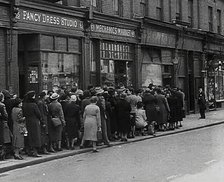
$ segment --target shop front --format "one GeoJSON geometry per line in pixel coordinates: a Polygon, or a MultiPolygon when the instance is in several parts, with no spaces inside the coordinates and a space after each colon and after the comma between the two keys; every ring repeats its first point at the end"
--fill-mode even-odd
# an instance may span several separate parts
{"type": "Polygon", "coordinates": [[[76,17],[75,14],[68,16],[70,12],[65,15],[54,11],[50,11],[50,8],[37,6],[41,9],[31,9],[21,6],[17,15],[17,21],[16,26],[18,30],[18,54],[19,76],[20,83],[19,86],[19,92],[21,97],[29,90],[34,90],[38,92],[51,90],[55,91],[61,89],[70,88],[74,86],[82,87],[83,80],[81,71],[82,67],[82,39],[84,35],[83,30],[83,24],[82,17],[76,17]]]}
{"type": "Polygon", "coordinates": [[[136,75],[135,71],[135,67],[137,63],[137,58],[135,55],[135,46],[133,42],[136,42],[135,37],[136,39],[135,31],[130,29],[116,27],[98,24],[91,24],[91,33],[92,37],[91,42],[91,51],[90,74],[90,83],[93,85],[99,85],[103,86],[104,85],[117,87],[118,86],[123,85],[127,87],[135,87],[136,83],[135,75],[136,75]],[[99,33],[101,33],[101,39],[98,39],[99,33]]]}

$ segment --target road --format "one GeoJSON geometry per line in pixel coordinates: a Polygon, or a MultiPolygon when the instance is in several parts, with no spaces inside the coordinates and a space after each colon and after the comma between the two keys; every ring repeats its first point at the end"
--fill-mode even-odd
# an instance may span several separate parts
{"type": "Polygon", "coordinates": [[[102,149],[99,153],[87,153],[49,162],[16,170],[1,174],[0,177],[0,181],[5,182],[167,182],[224,182],[224,124],[212,127],[174,135],[151,139],[139,142],[102,149]]]}

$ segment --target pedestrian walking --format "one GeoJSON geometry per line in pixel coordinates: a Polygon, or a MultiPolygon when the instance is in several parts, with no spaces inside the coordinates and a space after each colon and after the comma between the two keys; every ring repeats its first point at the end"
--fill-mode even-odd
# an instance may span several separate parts
{"type": "Polygon", "coordinates": [[[200,118],[198,119],[205,119],[205,115],[206,105],[205,95],[202,88],[199,88],[198,101],[199,108],[200,112],[200,118]]]}
{"type": "Polygon", "coordinates": [[[99,99],[95,96],[92,96],[90,100],[91,103],[85,107],[84,113],[83,116],[84,128],[84,132],[82,140],[80,147],[81,148],[85,147],[84,146],[84,142],[87,141],[85,140],[92,141],[93,151],[94,152],[98,152],[97,147],[96,149],[97,136],[97,132],[100,131],[101,131],[101,122],[100,109],[96,104],[98,100],[99,99]]]}

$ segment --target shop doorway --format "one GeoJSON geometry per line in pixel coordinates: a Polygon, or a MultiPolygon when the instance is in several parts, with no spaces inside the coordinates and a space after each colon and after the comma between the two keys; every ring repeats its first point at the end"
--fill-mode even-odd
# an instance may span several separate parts
{"type": "Polygon", "coordinates": [[[133,63],[130,61],[111,60],[101,60],[101,81],[102,85],[113,86],[117,86],[124,85],[125,87],[132,86],[132,77],[133,63]]]}
{"type": "Polygon", "coordinates": [[[126,64],[128,64],[124,61],[115,61],[115,85],[119,85],[123,84],[123,85],[127,86],[127,71],[126,64]]]}

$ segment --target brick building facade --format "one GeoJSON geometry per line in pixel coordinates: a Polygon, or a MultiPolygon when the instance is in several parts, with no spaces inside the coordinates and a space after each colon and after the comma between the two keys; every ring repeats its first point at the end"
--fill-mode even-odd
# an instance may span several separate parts
{"type": "Polygon", "coordinates": [[[37,91],[53,89],[60,87],[71,87],[75,84],[84,90],[89,84],[98,85],[108,84],[117,85],[121,83],[127,86],[132,86],[136,88],[147,87],[149,83],[166,86],[167,85],[179,87],[185,91],[187,111],[197,111],[197,91],[200,86],[204,87],[211,108],[221,105],[224,98],[223,89],[224,80],[223,67],[223,29],[224,21],[222,17],[224,9],[224,1],[204,0],[65,0],[61,1],[53,0],[45,0],[41,1],[33,0],[0,0],[0,89],[6,88],[13,92],[18,93],[22,96],[27,91],[33,88],[37,91]]]}

